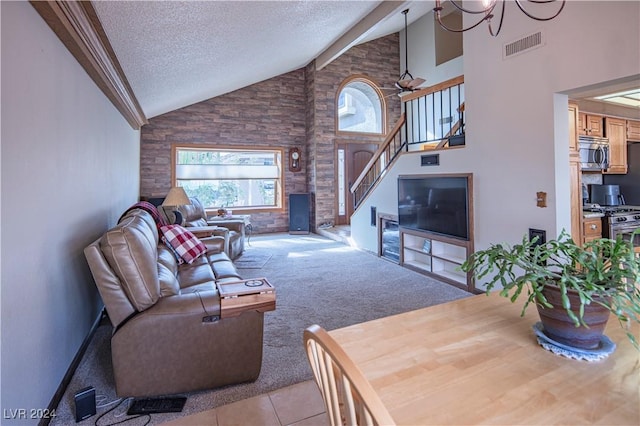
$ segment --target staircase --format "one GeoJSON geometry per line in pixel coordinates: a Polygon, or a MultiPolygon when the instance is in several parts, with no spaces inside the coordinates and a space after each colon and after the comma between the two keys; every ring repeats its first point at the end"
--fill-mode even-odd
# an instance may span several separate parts
{"type": "Polygon", "coordinates": [[[356,209],[376,185],[382,177],[387,169],[391,166],[398,155],[406,146],[406,133],[404,139],[401,134],[405,124],[405,115],[403,112],[400,119],[364,168],[363,171],[353,184],[350,189],[354,196],[354,201],[356,209]]]}
{"type": "Polygon", "coordinates": [[[423,150],[430,149],[443,149],[449,146],[454,137],[464,137],[464,76],[459,76],[436,85],[416,91],[402,97],[404,112],[392,130],[365,167],[350,189],[354,197],[355,211],[372,191],[403,150],[408,152],[411,145],[421,144],[423,150]]]}

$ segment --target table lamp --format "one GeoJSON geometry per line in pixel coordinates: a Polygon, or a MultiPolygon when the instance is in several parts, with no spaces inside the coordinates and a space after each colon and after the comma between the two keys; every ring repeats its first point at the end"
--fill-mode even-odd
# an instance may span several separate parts
{"type": "MultiPolygon", "coordinates": [[[[182,187],[172,187],[168,193],[165,199],[162,204],[162,206],[172,207],[176,207],[182,205],[187,205],[191,203],[186,193],[182,187]]],[[[175,217],[174,224],[182,224],[182,214],[177,210],[173,210],[174,215],[175,217]]]]}

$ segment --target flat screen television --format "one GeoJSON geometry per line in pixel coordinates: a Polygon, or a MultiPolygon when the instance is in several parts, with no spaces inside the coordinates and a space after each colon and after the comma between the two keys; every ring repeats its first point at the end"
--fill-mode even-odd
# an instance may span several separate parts
{"type": "Polygon", "coordinates": [[[399,226],[416,230],[429,232],[465,240],[469,240],[469,202],[470,175],[407,175],[398,177],[398,210],[399,226]]]}

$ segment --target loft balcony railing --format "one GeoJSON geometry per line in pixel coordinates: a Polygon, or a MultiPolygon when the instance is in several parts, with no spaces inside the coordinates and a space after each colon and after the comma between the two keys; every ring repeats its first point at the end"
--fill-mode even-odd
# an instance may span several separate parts
{"type": "Polygon", "coordinates": [[[445,147],[451,136],[464,134],[464,76],[459,76],[436,85],[413,92],[403,97],[404,113],[363,170],[350,189],[354,196],[355,210],[374,188],[394,162],[402,150],[409,150],[409,145],[424,144],[439,148],[445,147]]]}
{"type": "Polygon", "coordinates": [[[427,88],[416,91],[403,97],[403,101],[407,118],[407,145],[424,144],[432,144],[436,146],[444,139],[464,133],[464,76],[460,76],[427,88]]]}

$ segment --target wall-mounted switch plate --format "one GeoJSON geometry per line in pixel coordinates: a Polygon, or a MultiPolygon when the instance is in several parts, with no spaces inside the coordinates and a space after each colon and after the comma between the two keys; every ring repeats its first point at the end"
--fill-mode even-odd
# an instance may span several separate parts
{"type": "Polygon", "coordinates": [[[545,192],[538,192],[536,193],[537,207],[547,207],[547,193],[545,192]]]}

